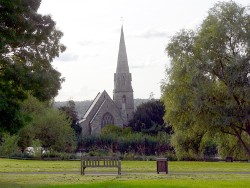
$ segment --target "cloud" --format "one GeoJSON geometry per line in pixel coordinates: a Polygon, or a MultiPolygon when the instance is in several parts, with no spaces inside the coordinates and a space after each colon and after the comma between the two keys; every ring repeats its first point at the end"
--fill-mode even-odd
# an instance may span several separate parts
{"type": "Polygon", "coordinates": [[[91,41],[80,41],[76,43],[81,46],[85,46],[93,44],[93,42],[91,41]]]}
{"type": "Polygon", "coordinates": [[[96,45],[106,44],[108,42],[104,41],[90,40],[86,40],[82,41],[78,41],[77,43],[79,46],[83,46],[96,45]]]}
{"type": "Polygon", "coordinates": [[[141,64],[137,65],[130,65],[130,68],[133,69],[140,69],[145,67],[145,65],[144,64],[141,64]]]}
{"type": "Polygon", "coordinates": [[[197,18],[191,22],[186,25],[185,28],[186,29],[188,30],[191,29],[193,30],[194,28],[194,30],[200,27],[201,24],[203,20],[203,17],[198,17],[200,18],[197,18]]]}
{"type": "Polygon", "coordinates": [[[130,68],[133,69],[139,69],[150,68],[158,66],[160,66],[165,63],[165,59],[164,58],[162,59],[152,57],[148,57],[145,61],[138,62],[134,62],[136,63],[130,65],[130,68]]]}
{"type": "Polygon", "coordinates": [[[62,56],[61,54],[57,60],[63,61],[66,62],[73,61],[77,61],[79,57],[78,55],[69,53],[63,53],[62,56]]]}
{"type": "Polygon", "coordinates": [[[94,58],[100,56],[100,54],[85,54],[80,56],[82,57],[80,58],[94,58]]]}
{"type": "Polygon", "coordinates": [[[167,31],[155,29],[156,28],[150,28],[148,29],[143,31],[139,33],[132,35],[131,35],[132,37],[145,38],[155,38],[157,37],[162,38],[166,38],[170,37],[169,33],[167,31]]]}
{"type": "Polygon", "coordinates": [[[149,68],[153,67],[157,65],[157,62],[152,60],[147,60],[144,62],[138,62],[129,66],[131,67],[129,68],[134,69],[140,69],[149,68]]]}

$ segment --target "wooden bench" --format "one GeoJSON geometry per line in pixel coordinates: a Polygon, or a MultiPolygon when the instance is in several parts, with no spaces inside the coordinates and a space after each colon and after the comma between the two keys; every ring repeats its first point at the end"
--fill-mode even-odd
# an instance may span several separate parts
{"type": "Polygon", "coordinates": [[[118,175],[121,175],[121,162],[118,158],[114,157],[81,157],[81,175],[83,175],[85,174],[84,170],[85,172],[86,167],[90,167],[94,168],[101,167],[117,167],[118,169],[118,175]]]}

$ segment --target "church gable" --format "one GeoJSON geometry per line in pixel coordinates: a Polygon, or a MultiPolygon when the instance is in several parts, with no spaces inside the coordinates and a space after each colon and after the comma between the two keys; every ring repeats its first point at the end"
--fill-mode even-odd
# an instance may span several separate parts
{"type": "Polygon", "coordinates": [[[122,127],[123,125],[123,120],[120,113],[119,109],[118,109],[113,101],[105,90],[101,93],[98,93],[98,94],[94,100],[85,114],[82,120],[79,122],[82,128],[82,131],[83,135],[90,134],[99,134],[101,130],[101,128],[108,124],[113,124],[122,127]]]}
{"type": "Polygon", "coordinates": [[[102,128],[109,124],[112,124],[121,127],[123,127],[123,120],[122,118],[119,110],[109,96],[108,97],[108,98],[104,100],[103,104],[100,107],[97,113],[96,114],[90,122],[91,132],[91,134],[98,134],[100,133],[102,128]]]}

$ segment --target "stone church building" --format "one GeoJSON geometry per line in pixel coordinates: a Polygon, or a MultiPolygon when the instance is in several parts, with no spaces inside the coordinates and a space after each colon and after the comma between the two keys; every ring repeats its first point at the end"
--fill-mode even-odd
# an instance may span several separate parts
{"type": "Polygon", "coordinates": [[[131,120],[133,116],[134,112],[134,102],[132,84],[132,77],[129,71],[125,42],[124,37],[123,28],[122,26],[121,32],[119,48],[117,65],[116,72],[114,75],[114,80],[113,101],[105,90],[101,93],[98,93],[90,106],[83,117],[83,119],[79,122],[82,129],[82,135],[100,134],[102,128],[110,124],[115,125],[121,127],[128,124],[129,120],[131,120]]]}

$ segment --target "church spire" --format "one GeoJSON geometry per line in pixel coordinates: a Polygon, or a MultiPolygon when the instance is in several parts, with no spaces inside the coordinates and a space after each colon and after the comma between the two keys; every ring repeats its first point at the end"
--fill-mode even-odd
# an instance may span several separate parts
{"type": "Polygon", "coordinates": [[[132,76],[129,70],[125,43],[123,29],[123,25],[121,28],[121,32],[119,48],[117,66],[116,72],[114,75],[114,82],[113,99],[117,107],[119,108],[125,125],[128,125],[128,122],[133,118],[134,110],[134,102],[132,84],[132,76]]]}
{"type": "Polygon", "coordinates": [[[125,43],[123,29],[123,25],[121,28],[121,32],[119,48],[118,57],[116,73],[129,73],[129,69],[128,64],[127,56],[125,43]]]}

